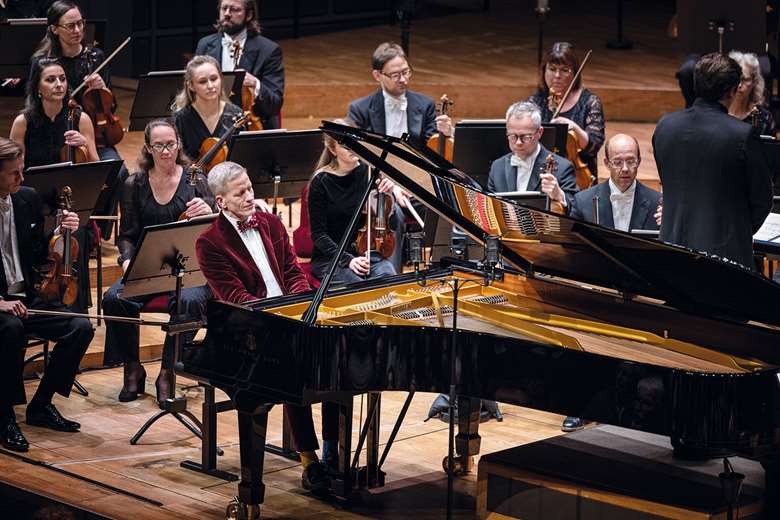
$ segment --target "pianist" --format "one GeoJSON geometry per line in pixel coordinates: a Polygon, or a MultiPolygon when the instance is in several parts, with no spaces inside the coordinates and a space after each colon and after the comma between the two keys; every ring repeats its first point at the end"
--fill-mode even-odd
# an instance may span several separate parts
{"type": "MultiPolygon", "coordinates": [[[[256,210],[251,180],[242,166],[232,162],[224,162],[214,167],[209,173],[208,182],[221,213],[217,219],[196,241],[196,253],[202,271],[214,295],[221,300],[241,304],[263,298],[308,291],[310,287],[293,251],[285,227],[277,217],[269,213],[256,210]]],[[[318,446],[310,407],[285,406],[297,449],[300,453],[303,465],[302,486],[312,491],[321,491],[330,486],[327,467],[337,463],[338,408],[331,403],[323,403],[323,465],[316,454],[318,446]]]]}

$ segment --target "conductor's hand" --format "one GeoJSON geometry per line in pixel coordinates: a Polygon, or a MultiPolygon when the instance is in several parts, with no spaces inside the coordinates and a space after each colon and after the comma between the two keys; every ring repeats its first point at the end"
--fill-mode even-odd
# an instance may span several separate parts
{"type": "Polygon", "coordinates": [[[186,204],[187,208],[185,212],[188,219],[194,218],[199,216],[208,215],[212,213],[211,207],[204,201],[200,198],[197,197],[192,199],[186,204]]]}
{"type": "Polygon", "coordinates": [[[541,181],[541,188],[542,192],[546,193],[551,200],[564,204],[565,204],[565,195],[563,191],[560,187],[556,178],[553,174],[547,173],[545,172],[540,175],[541,181]]]}
{"type": "Polygon", "coordinates": [[[364,256],[357,256],[351,259],[349,264],[349,268],[358,275],[363,276],[369,274],[370,270],[370,261],[364,256]]]}
{"type": "Polygon", "coordinates": [[[655,213],[654,216],[656,222],[660,227],[662,220],[662,211],[663,207],[662,205],[658,205],[655,213]]]}
{"type": "Polygon", "coordinates": [[[27,318],[27,309],[23,302],[19,301],[12,301],[0,300],[0,312],[13,315],[23,319],[27,318]]]}
{"type": "Polygon", "coordinates": [[[63,210],[63,214],[60,226],[65,229],[75,232],[79,226],[79,218],[77,213],[63,210]]]}

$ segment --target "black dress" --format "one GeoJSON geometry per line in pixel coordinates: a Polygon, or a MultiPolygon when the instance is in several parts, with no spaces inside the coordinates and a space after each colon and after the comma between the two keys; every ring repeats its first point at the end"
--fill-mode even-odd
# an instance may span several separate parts
{"type": "Polygon", "coordinates": [[[194,161],[198,159],[199,155],[199,149],[204,139],[211,137],[219,138],[232,127],[235,120],[243,114],[242,110],[230,102],[226,103],[218,124],[217,124],[213,133],[210,132],[197,112],[191,105],[187,106],[173,114],[174,123],[182,140],[184,150],[188,157],[194,161]]]}
{"type": "MultiPolygon", "coordinates": [[[[588,145],[580,153],[581,159],[586,162],[593,175],[597,175],[597,155],[605,140],[605,120],[603,108],[600,98],[595,94],[587,89],[583,89],[578,102],[569,110],[558,115],[567,118],[579,125],[588,135],[589,139],[588,145]]],[[[528,99],[540,108],[543,122],[548,123],[552,118],[553,113],[548,106],[548,97],[549,91],[539,91],[528,99]]]]}
{"type": "MultiPolygon", "coordinates": [[[[29,167],[46,165],[60,162],[60,151],[65,142],[64,134],[68,128],[68,108],[64,105],[62,111],[52,120],[45,116],[32,118],[25,114],[25,118],[27,126],[24,139],[25,154],[24,161],[25,168],[29,167]]],[[[74,129],[78,130],[81,111],[78,107],[75,112],[74,129]]]]}

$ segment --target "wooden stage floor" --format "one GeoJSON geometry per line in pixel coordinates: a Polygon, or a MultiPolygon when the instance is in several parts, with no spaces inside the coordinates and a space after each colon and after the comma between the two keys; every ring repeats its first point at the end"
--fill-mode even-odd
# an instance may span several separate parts
{"type": "MultiPolygon", "coordinates": [[[[27,463],[0,448],[0,482],[15,484],[47,497],[112,518],[172,519],[176,518],[223,519],[226,506],[236,493],[236,482],[230,483],[181,468],[178,463],[186,459],[200,460],[199,441],[170,416],[155,424],[135,447],[129,444],[130,437],[158,409],[152,393],[132,403],[123,404],[116,401],[121,379],[121,368],[85,372],[78,379],[90,392],[89,398],[74,394],[68,399],[55,397],[55,403],[66,417],[82,422],[82,432],[74,434],[53,432],[20,424],[31,445],[27,463]],[[100,482],[103,486],[81,480],[78,476],[100,482]]],[[[447,444],[447,425],[436,419],[423,423],[434,394],[416,395],[385,465],[387,486],[375,491],[365,504],[356,504],[347,510],[334,501],[317,499],[300,489],[300,465],[274,455],[266,455],[264,480],[267,486],[264,518],[320,519],[325,518],[406,520],[411,515],[423,519],[439,519],[445,515],[446,476],[441,467],[447,444]]],[[[481,426],[482,453],[488,453],[560,434],[561,416],[512,406],[503,405],[504,422],[489,421],[481,426]]],[[[237,422],[234,411],[218,415],[218,443],[225,453],[218,461],[219,468],[237,474],[239,470],[237,422]]],[[[456,480],[456,518],[473,518],[475,507],[476,473],[456,480]]],[[[407,394],[399,392],[383,393],[381,429],[381,443],[385,443],[407,394]]],[[[275,407],[269,419],[269,443],[281,443],[281,407],[275,407]]],[[[189,398],[188,407],[198,415],[203,396],[201,389],[193,389],[182,393],[189,398]]],[[[159,363],[148,363],[147,391],[152,392],[159,363]]],[[[319,432],[319,407],[315,405],[315,426],[319,432]]],[[[355,401],[355,431],[358,419],[359,396],[355,401]]],[[[27,382],[28,395],[32,394],[37,382],[27,382]]],[[[180,388],[190,383],[181,377],[178,383],[180,388]]],[[[17,416],[23,421],[23,409],[17,406],[17,416]]],[[[3,507],[0,503],[0,517],[6,518],[3,507]]]]}

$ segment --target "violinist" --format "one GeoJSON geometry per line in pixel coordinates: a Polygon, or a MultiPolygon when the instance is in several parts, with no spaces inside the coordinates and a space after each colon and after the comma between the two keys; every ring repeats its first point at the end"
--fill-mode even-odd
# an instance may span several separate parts
{"type": "Polygon", "coordinates": [[[776,128],[774,118],[765,99],[765,82],[760,70],[759,62],[757,56],[752,53],[744,53],[732,50],[728,55],[739,64],[742,71],[742,75],[734,97],[729,106],[729,114],[750,124],[758,135],[776,136],[776,128]]]}
{"type": "MultiPolygon", "coordinates": [[[[78,432],[80,425],[63,417],[52,402],[55,393],[68,397],[80,362],[93,337],[94,332],[89,321],[83,318],[28,316],[28,309],[55,310],[69,310],[58,303],[46,303],[35,290],[36,271],[46,260],[50,235],[45,234],[41,199],[34,189],[22,186],[24,162],[22,148],[9,139],[0,138],[0,275],[0,335],[3,339],[0,351],[0,444],[7,449],[22,452],[27,451],[29,446],[17,423],[13,406],[26,403],[25,388],[23,381],[24,354],[27,343],[26,334],[33,333],[37,336],[56,342],[40,384],[26,410],[26,424],[66,432],[78,432]]],[[[80,222],[76,214],[64,211],[60,228],[74,231],[80,222]]]]}
{"type": "Polygon", "coordinates": [[[98,161],[98,155],[95,147],[93,126],[88,116],[77,107],[73,112],[73,130],[68,130],[70,116],[67,101],[69,84],[64,70],[58,59],[44,58],[34,63],[27,87],[25,107],[20,115],[16,117],[12,125],[10,136],[25,152],[25,167],[45,165],[61,162],[61,153],[64,145],[83,149],[88,161],[98,161]]]}
{"type": "MultiPolygon", "coordinates": [[[[139,160],[140,171],[129,176],[122,190],[121,219],[117,243],[120,253],[118,261],[124,270],[128,269],[144,227],[178,221],[183,212],[190,218],[213,213],[214,199],[202,174],[196,173],[194,187],[190,182],[189,162],[184,155],[176,128],[167,120],[156,120],[147,124],[144,133],[144,143],[139,160]]],[[[108,321],[106,331],[104,364],[124,363],[124,383],[118,399],[123,402],[134,400],[144,392],[145,371],[139,360],[139,331],[137,325],[108,321]]],[[[107,315],[138,317],[142,306],[155,296],[126,298],[122,296],[123,285],[119,279],[104,294],[103,307],[107,315]]],[[[162,401],[173,396],[174,337],[166,336],[163,350],[161,370],[156,385],[158,400],[162,401]]],[[[210,292],[206,286],[182,289],[183,313],[198,320],[203,315],[210,292]]],[[[176,308],[175,298],[170,297],[169,312],[173,314],[176,308]]],[[[192,340],[193,335],[184,335],[184,341],[192,340]]]]}
{"type": "Polygon", "coordinates": [[[211,137],[219,138],[231,129],[235,120],[243,114],[242,109],[229,101],[222,88],[222,74],[218,63],[214,58],[207,56],[196,56],[188,62],[185,72],[183,88],[176,97],[173,120],[182,141],[183,151],[189,158],[195,160],[200,156],[199,150],[204,140],[211,137]]]}
{"type": "Polygon", "coordinates": [[[540,69],[539,90],[528,99],[541,108],[542,122],[566,124],[569,130],[573,130],[576,136],[580,157],[587,165],[592,175],[597,176],[597,155],[605,140],[605,119],[601,100],[596,94],[583,87],[581,75],[574,80],[575,75],[580,66],[580,62],[575,53],[572,44],[564,42],[556,42],[544,57],[540,69]],[[571,85],[572,89],[559,111],[559,116],[554,119],[552,117],[558,107],[558,100],[571,85]]]}
{"type": "Polygon", "coordinates": [[[538,106],[532,102],[525,101],[516,103],[509,107],[506,116],[507,142],[511,152],[493,161],[491,166],[488,181],[488,190],[492,192],[535,191],[543,191],[550,199],[567,208],[572,196],[577,190],[573,166],[570,161],[547,150],[539,141],[544,129],[541,125],[541,115],[538,106]],[[553,173],[546,172],[546,164],[548,156],[553,156],[555,166],[553,173]]]}
{"type": "MultiPolygon", "coordinates": [[[[278,44],[261,35],[257,6],[255,0],[217,0],[218,18],[215,26],[217,33],[202,38],[198,43],[195,54],[212,56],[221,66],[221,70],[226,72],[240,68],[246,70],[243,86],[251,88],[254,98],[253,111],[261,120],[264,129],[280,129],[280,113],[283,102],[285,77],[282,51],[278,44]],[[238,67],[235,66],[234,47],[237,43],[240,49],[238,67]]],[[[238,105],[241,97],[235,97],[235,101],[238,105]]]]}
{"type": "MultiPolygon", "coordinates": [[[[369,181],[369,170],[354,153],[327,134],[323,134],[324,148],[310,183],[308,198],[310,216],[311,238],[314,245],[312,256],[312,274],[320,280],[324,277],[338,249],[339,244],[352,216],[356,212],[369,181]]],[[[337,283],[347,283],[397,274],[391,260],[380,257],[378,252],[372,250],[370,260],[364,255],[358,254],[355,237],[351,237],[347,249],[338,261],[333,281],[337,283]]],[[[382,179],[377,188],[381,192],[402,196],[400,189],[387,179],[382,179]]],[[[390,219],[390,228],[398,228],[394,221],[400,212],[397,207],[390,219]]],[[[346,124],[345,120],[336,120],[337,123],[346,124]]]]}

